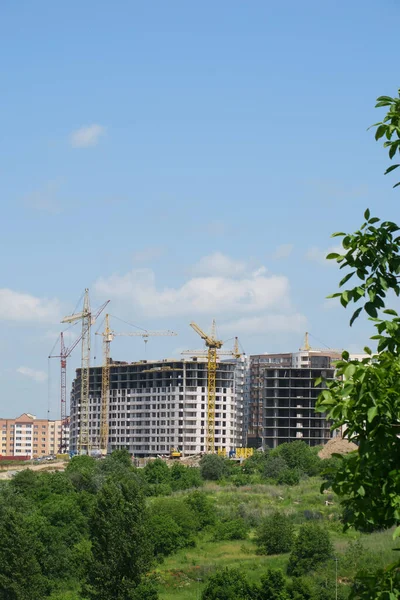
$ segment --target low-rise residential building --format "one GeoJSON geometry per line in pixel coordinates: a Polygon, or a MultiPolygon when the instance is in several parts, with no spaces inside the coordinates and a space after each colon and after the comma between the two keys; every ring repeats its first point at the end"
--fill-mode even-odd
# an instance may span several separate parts
{"type": "MultiPolygon", "coordinates": [[[[35,458],[42,456],[54,455],[58,452],[61,445],[61,420],[37,419],[33,414],[25,413],[14,419],[10,419],[0,418],[0,429],[1,435],[0,456],[17,456],[35,458]]],[[[69,447],[69,423],[65,423],[65,435],[67,442],[67,448],[63,451],[68,451],[69,447]]]]}

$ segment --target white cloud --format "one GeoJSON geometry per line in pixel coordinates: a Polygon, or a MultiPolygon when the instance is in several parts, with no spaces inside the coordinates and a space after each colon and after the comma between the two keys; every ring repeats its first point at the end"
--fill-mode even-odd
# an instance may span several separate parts
{"type": "Polygon", "coordinates": [[[235,260],[219,252],[215,252],[215,253],[201,258],[190,270],[193,275],[203,276],[211,276],[234,277],[243,273],[246,269],[246,263],[241,260],[235,260]]]}
{"type": "Polygon", "coordinates": [[[209,274],[193,276],[179,286],[162,288],[157,286],[155,274],[151,269],[135,269],[123,275],[115,274],[107,278],[101,278],[95,284],[95,290],[98,295],[110,298],[120,304],[120,308],[128,307],[139,315],[153,318],[170,317],[195,319],[199,316],[217,317],[222,328],[228,329],[232,321],[232,331],[243,331],[248,327],[252,332],[267,331],[305,331],[305,317],[295,312],[291,304],[289,280],[285,276],[268,274],[264,266],[252,271],[244,263],[219,255],[213,255],[202,259],[194,268],[203,273],[208,270],[209,274]]]}
{"type": "Polygon", "coordinates": [[[28,367],[20,366],[17,370],[17,372],[24,376],[28,377],[32,379],[37,383],[41,383],[47,380],[47,375],[45,372],[38,370],[33,369],[28,367]]]}
{"type": "Polygon", "coordinates": [[[105,128],[98,124],[93,124],[88,126],[84,126],[74,131],[70,135],[70,144],[74,147],[89,147],[97,145],[101,136],[105,133],[105,128]]]}
{"type": "Polygon", "coordinates": [[[293,250],[294,246],[293,244],[282,244],[278,246],[277,247],[273,254],[273,258],[276,259],[282,259],[286,258],[290,256],[293,250]]]}
{"type": "Polygon", "coordinates": [[[61,205],[59,199],[57,198],[60,185],[60,183],[56,181],[48,181],[45,185],[29,194],[24,198],[24,202],[27,207],[40,211],[52,214],[57,214],[61,212],[61,205]]]}
{"type": "Polygon", "coordinates": [[[297,313],[291,314],[270,314],[248,318],[246,317],[221,324],[218,328],[222,331],[231,333],[236,335],[245,334],[252,335],[281,332],[296,333],[301,333],[305,331],[307,324],[307,320],[304,315],[297,313]]]}
{"type": "Polygon", "coordinates": [[[343,247],[340,245],[336,246],[333,246],[327,249],[321,249],[315,246],[309,248],[306,253],[305,256],[306,259],[311,261],[316,262],[321,265],[328,266],[335,266],[337,263],[334,261],[326,260],[326,256],[331,253],[339,253],[339,254],[343,252],[343,247]]]}
{"type": "Polygon", "coordinates": [[[150,246],[134,253],[133,258],[134,262],[150,262],[159,258],[165,253],[164,249],[160,247],[154,246],[150,246]]]}
{"type": "Polygon", "coordinates": [[[4,320],[20,322],[50,322],[59,321],[60,317],[60,306],[57,300],[49,300],[45,298],[40,298],[27,294],[17,292],[3,287],[0,291],[0,320],[4,320]]]}

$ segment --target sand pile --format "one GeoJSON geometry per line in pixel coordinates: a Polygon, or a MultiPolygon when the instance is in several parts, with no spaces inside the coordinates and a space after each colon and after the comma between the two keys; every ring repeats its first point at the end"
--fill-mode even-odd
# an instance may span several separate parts
{"type": "Polygon", "coordinates": [[[342,454],[346,454],[355,450],[357,450],[357,445],[341,437],[337,437],[329,440],[325,446],[321,450],[317,455],[322,459],[326,459],[331,457],[335,453],[342,454]]]}

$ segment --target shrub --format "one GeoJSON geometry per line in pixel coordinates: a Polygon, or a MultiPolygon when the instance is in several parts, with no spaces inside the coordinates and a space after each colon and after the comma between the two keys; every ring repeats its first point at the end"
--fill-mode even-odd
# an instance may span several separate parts
{"type": "Polygon", "coordinates": [[[284,514],[279,512],[276,512],[271,515],[266,517],[261,524],[256,535],[257,553],[266,555],[286,553],[290,551],[294,540],[294,527],[289,517],[284,514]]]}
{"type": "Polygon", "coordinates": [[[202,456],[200,463],[200,469],[201,475],[203,479],[210,480],[218,480],[229,474],[230,470],[229,460],[219,455],[214,454],[210,454],[202,456]]]}
{"type": "Polygon", "coordinates": [[[300,480],[300,474],[298,469],[287,468],[283,470],[280,474],[277,479],[278,484],[283,485],[294,486],[299,484],[300,480]]]}
{"type": "Polygon", "coordinates": [[[244,575],[238,569],[232,568],[225,568],[224,570],[218,571],[209,578],[207,585],[202,594],[202,600],[252,600],[257,598],[255,588],[249,583],[244,575]]]}
{"type": "Polygon", "coordinates": [[[281,475],[283,471],[287,470],[288,465],[284,459],[280,456],[272,456],[270,455],[265,463],[264,470],[264,477],[272,479],[277,480],[280,475],[281,475]]]}
{"type": "Polygon", "coordinates": [[[298,469],[299,471],[311,476],[317,475],[320,471],[320,466],[321,460],[311,447],[303,441],[300,440],[282,444],[273,451],[273,455],[282,457],[290,469],[298,469]]]}
{"type": "Polygon", "coordinates": [[[158,498],[152,504],[150,510],[150,522],[151,536],[153,541],[157,546],[157,550],[158,554],[168,554],[173,551],[181,548],[194,545],[194,538],[196,533],[200,528],[199,520],[194,512],[182,498],[158,498]]]}
{"type": "Polygon", "coordinates": [[[212,500],[203,492],[199,491],[195,491],[190,494],[186,496],[185,501],[196,516],[198,520],[201,529],[207,526],[215,523],[215,515],[214,504],[212,500]]]}
{"type": "Polygon", "coordinates": [[[243,540],[247,538],[247,534],[248,532],[246,524],[243,519],[240,518],[231,520],[225,522],[219,523],[215,529],[214,536],[214,540],[243,540]]]}
{"type": "Polygon", "coordinates": [[[267,574],[262,577],[261,581],[261,585],[258,598],[261,600],[288,600],[288,596],[286,590],[286,582],[283,574],[281,570],[273,569],[268,569],[267,574]]]}
{"type": "Polygon", "coordinates": [[[175,462],[172,467],[170,471],[171,482],[171,486],[174,491],[180,490],[184,490],[192,488],[200,487],[203,483],[200,472],[200,469],[195,467],[188,467],[178,462],[175,462]]]}
{"type": "Polygon", "coordinates": [[[315,569],[332,557],[333,551],[333,547],[328,532],[315,522],[311,522],[302,525],[293,546],[289,559],[287,570],[288,574],[294,576],[301,576],[315,569]]]}
{"type": "Polygon", "coordinates": [[[171,475],[170,470],[166,463],[162,459],[157,459],[153,461],[149,461],[143,470],[144,477],[149,484],[170,484],[171,479],[171,475]]]}

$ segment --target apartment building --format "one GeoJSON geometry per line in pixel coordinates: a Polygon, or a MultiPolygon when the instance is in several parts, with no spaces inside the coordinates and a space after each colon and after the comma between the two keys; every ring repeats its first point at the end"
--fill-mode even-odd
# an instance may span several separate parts
{"type": "Polygon", "coordinates": [[[320,391],[314,384],[315,379],[322,376],[328,380],[332,379],[335,373],[334,364],[341,356],[339,351],[310,349],[292,353],[268,354],[250,356],[250,393],[247,428],[247,444],[251,447],[268,447],[273,448],[282,443],[302,439],[312,446],[326,443],[331,436],[330,425],[323,414],[315,412],[315,404],[320,391]]]}
{"type": "MultiPolygon", "coordinates": [[[[185,456],[205,452],[207,429],[207,363],[204,359],[194,358],[189,360],[177,359],[168,359],[156,361],[141,361],[137,363],[112,362],[110,367],[109,424],[109,450],[127,448],[134,456],[142,457],[168,453],[172,447],[179,447],[185,456]]],[[[215,434],[215,449],[234,449],[243,445],[243,388],[245,381],[243,362],[238,366],[234,359],[218,363],[216,383],[215,434]]],[[[89,381],[89,434],[92,448],[98,447],[100,430],[102,367],[91,367],[89,381]]],[[[79,438],[80,414],[81,373],[79,368],[72,386],[71,399],[70,444],[72,450],[76,450],[79,438]]]]}
{"type": "MultiPolygon", "coordinates": [[[[1,450],[0,455],[5,456],[17,456],[35,458],[56,454],[59,450],[61,443],[61,421],[57,420],[37,419],[33,414],[25,413],[15,419],[0,419],[1,445],[1,450]]],[[[65,437],[67,441],[67,448],[63,451],[68,451],[69,447],[69,423],[65,423],[65,437]]]]}

